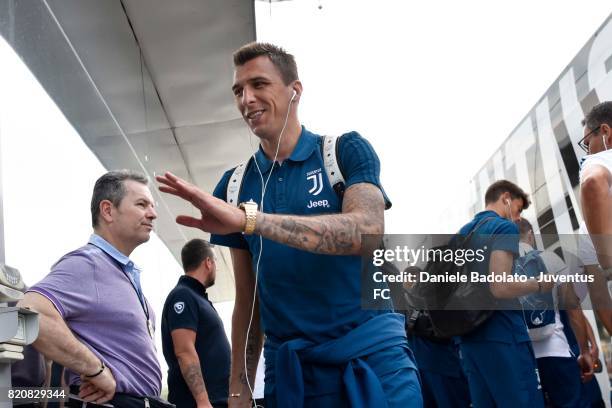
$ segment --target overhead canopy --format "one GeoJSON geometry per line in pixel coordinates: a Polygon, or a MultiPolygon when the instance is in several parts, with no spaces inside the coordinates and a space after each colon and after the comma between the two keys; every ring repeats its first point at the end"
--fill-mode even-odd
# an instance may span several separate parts
{"type": "MultiPolygon", "coordinates": [[[[248,132],[233,103],[231,92],[232,70],[231,53],[240,46],[255,39],[254,3],[246,0],[50,0],[34,1],[0,0],[0,33],[17,52],[85,142],[107,169],[128,168],[143,171],[150,177],[164,171],[170,171],[195,183],[208,191],[212,190],[224,170],[244,160],[252,150],[248,142],[248,132]]],[[[157,233],[178,260],[185,240],[203,235],[199,231],[178,226],[174,221],[177,214],[193,214],[193,209],[176,199],[153,191],[158,204],[157,233]]],[[[221,251],[217,283],[209,292],[215,301],[233,298],[233,280],[226,251],[221,251]]]]}

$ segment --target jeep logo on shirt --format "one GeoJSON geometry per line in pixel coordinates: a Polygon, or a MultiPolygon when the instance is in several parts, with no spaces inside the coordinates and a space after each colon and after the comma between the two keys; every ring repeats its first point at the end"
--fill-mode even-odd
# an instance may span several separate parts
{"type": "Polygon", "coordinates": [[[307,206],[308,209],[319,207],[330,208],[330,206],[328,200],[322,200],[316,201],[310,200],[308,205],[307,206]]]}
{"type": "Polygon", "coordinates": [[[312,180],[313,184],[312,188],[309,189],[308,192],[315,196],[321,193],[322,189],[323,189],[322,170],[320,167],[319,169],[308,172],[306,175],[307,180],[312,180]]]}

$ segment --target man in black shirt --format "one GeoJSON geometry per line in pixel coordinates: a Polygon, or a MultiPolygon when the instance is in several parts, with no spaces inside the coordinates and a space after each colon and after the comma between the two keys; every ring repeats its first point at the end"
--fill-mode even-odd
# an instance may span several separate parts
{"type": "Polygon", "coordinates": [[[169,368],[168,376],[169,400],[179,408],[204,407],[226,407],[228,398],[230,363],[230,346],[220,318],[212,303],[208,300],[206,289],[214,284],[216,269],[215,259],[211,244],[201,239],[193,239],[184,246],[181,253],[182,262],[185,275],[181,276],[175,288],[168,294],[163,310],[161,324],[163,352],[169,368]]]}

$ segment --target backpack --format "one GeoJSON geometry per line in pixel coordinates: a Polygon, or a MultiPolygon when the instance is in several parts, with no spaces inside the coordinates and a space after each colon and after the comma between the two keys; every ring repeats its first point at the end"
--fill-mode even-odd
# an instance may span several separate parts
{"type": "MultiPolygon", "coordinates": [[[[423,270],[433,275],[458,274],[468,276],[467,282],[446,282],[426,283],[418,282],[409,290],[404,293],[405,303],[409,305],[405,311],[407,331],[414,334],[436,342],[448,342],[452,337],[465,335],[471,332],[488,320],[495,311],[493,307],[496,303],[487,283],[472,282],[470,278],[470,263],[459,266],[452,261],[438,259],[429,261],[423,270]],[[476,300],[480,303],[488,306],[482,310],[473,310],[470,306],[476,300]]],[[[446,244],[431,249],[452,250],[452,251],[469,248],[472,237],[476,231],[494,217],[487,217],[479,222],[467,236],[456,235],[446,244]]]]}
{"type": "MultiPolygon", "coordinates": [[[[555,312],[554,299],[552,293],[536,293],[523,296],[519,299],[522,309],[523,315],[531,340],[536,341],[544,340],[553,334],[555,325],[555,312]]],[[[523,256],[517,259],[515,263],[515,269],[516,273],[533,278],[539,277],[540,272],[547,273],[547,268],[540,255],[541,251],[533,250],[523,256]]]]}
{"type": "MultiPolygon", "coordinates": [[[[322,141],[321,146],[321,153],[323,160],[326,175],[330,184],[340,199],[342,199],[345,189],[345,181],[338,154],[339,139],[343,136],[321,136],[322,141]]],[[[248,161],[241,163],[235,167],[229,180],[226,190],[226,201],[230,204],[237,206],[239,205],[239,196],[242,189],[243,178],[246,171],[253,159],[252,155],[248,161]]]]}

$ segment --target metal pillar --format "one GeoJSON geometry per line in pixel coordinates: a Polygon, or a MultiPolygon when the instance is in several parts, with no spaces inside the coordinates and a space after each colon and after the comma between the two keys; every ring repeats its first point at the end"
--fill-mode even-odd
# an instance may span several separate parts
{"type": "MultiPolygon", "coordinates": [[[[5,250],[4,227],[3,196],[2,182],[3,178],[2,155],[2,148],[1,150],[3,132],[2,131],[2,116],[0,113],[0,262],[5,264],[5,250]]],[[[0,363],[0,387],[11,387],[11,363],[0,363]]],[[[0,402],[0,408],[12,408],[13,406],[12,402],[0,402]]],[[[0,302],[0,308],[4,308],[8,304],[0,302]]],[[[9,9],[9,15],[12,10],[12,6],[9,9]]],[[[0,108],[4,105],[0,102],[0,108]]],[[[13,5],[11,1],[9,5],[13,5]]]]}

